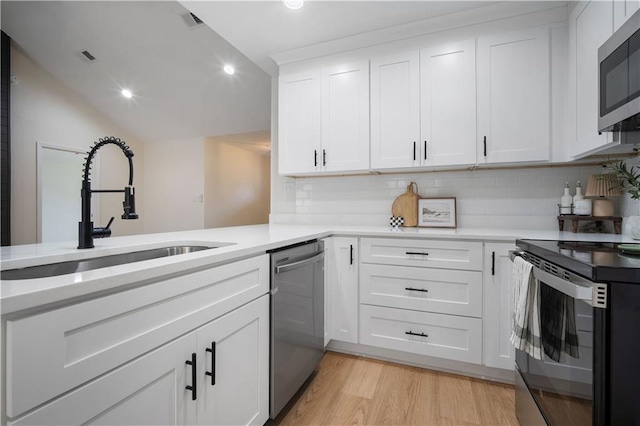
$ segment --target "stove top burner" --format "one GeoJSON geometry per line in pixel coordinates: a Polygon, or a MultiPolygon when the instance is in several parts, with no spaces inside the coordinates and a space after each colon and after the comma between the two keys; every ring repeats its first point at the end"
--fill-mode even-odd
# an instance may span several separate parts
{"type": "Polygon", "coordinates": [[[530,240],[518,240],[517,245],[522,249],[537,255],[543,259],[556,264],[592,280],[609,280],[640,283],[640,254],[621,250],[618,243],[604,242],[562,241],[530,240]]]}

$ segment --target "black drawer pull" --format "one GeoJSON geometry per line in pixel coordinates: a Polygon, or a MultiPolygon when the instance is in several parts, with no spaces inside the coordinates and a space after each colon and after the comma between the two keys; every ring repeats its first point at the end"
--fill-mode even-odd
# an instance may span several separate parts
{"type": "Polygon", "coordinates": [[[192,372],[191,376],[192,380],[192,385],[190,386],[186,386],[186,389],[191,391],[192,393],[192,400],[196,401],[197,395],[197,377],[196,373],[197,369],[196,357],[196,353],[192,353],[190,362],[188,359],[185,363],[188,365],[191,365],[192,372]]]}
{"type": "Polygon", "coordinates": [[[405,290],[411,291],[428,292],[428,289],[417,289],[419,288],[406,287],[405,290]]]}
{"type": "Polygon", "coordinates": [[[211,385],[213,386],[215,385],[216,377],[216,342],[212,340],[211,344],[211,348],[206,348],[206,352],[210,352],[212,354],[211,359],[211,372],[206,371],[204,375],[212,377],[211,378],[211,385]]]}
{"type": "Polygon", "coordinates": [[[423,337],[428,338],[428,335],[423,333],[415,333],[411,331],[405,332],[406,335],[410,335],[423,337]]]}
{"type": "Polygon", "coordinates": [[[317,150],[314,150],[314,167],[317,167],[318,166],[317,155],[317,150]]]}
{"type": "Polygon", "coordinates": [[[353,252],[353,245],[350,245],[350,265],[353,265],[353,259],[354,261],[353,252]]]}
{"type": "Polygon", "coordinates": [[[427,256],[430,254],[423,252],[406,252],[406,255],[418,255],[427,256]]]}
{"type": "Polygon", "coordinates": [[[414,140],[413,145],[413,161],[416,161],[416,143],[414,140]]]}
{"type": "Polygon", "coordinates": [[[327,150],[323,149],[323,166],[326,166],[326,151],[327,150]]]}
{"type": "Polygon", "coordinates": [[[427,142],[425,139],[424,144],[424,160],[427,160],[427,142]]]}

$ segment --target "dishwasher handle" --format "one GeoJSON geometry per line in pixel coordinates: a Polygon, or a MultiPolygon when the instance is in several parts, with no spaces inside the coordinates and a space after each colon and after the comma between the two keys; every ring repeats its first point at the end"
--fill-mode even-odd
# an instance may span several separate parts
{"type": "Polygon", "coordinates": [[[320,253],[315,253],[311,256],[298,261],[281,265],[275,267],[275,273],[278,274],[285,272],[303,267],[320,259],[324,259],[324,252],[318,252],[320,253]]]}

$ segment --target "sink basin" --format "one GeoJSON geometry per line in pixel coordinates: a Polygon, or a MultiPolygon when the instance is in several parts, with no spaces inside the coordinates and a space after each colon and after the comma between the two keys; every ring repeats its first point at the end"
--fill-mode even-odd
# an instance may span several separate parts
{"type": "Polygon", "coordinates": [[[69,274],[125,264],[153,259],[190,253],[217,248],[217,246],[185,245],[175,245],[153,249],[86,259],[41,265],[23,268],[0,271],[0,278],[3,280],[10,280],[33,279],[69,274]]]}

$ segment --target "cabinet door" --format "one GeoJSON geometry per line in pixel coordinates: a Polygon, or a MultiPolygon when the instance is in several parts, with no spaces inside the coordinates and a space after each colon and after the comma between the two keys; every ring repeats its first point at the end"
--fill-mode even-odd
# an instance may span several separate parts
{"type": "Polygon", "coordinates": [[[543,27],[485,37],[478,40],[478,127],[478,153],[479,163],[492,163],[544,161],[550,158],[550,91],[549,28],[543,27]]]}
{"type": "Polygon", "coordinates": [[[513,370],[515,363],[515,352],[510,340],[513,310],[513,289],[511,281],[511,263],[508,255],[510,250],[514,250],[515,246],[511,244],[499,243],[486,243],[485,248],[484,275],[484,365],[491,367],[513,370]]]}
{"type": "Polygon", "coordinates": [[[636,11],[640,9],[640,0],[613,0],[613,30],[615,31],[621,27],[636,11]]]}
{"type": "Polygon", "coordinates": [[[475,39],[446,46],[424,49],[420,50],[421,128],[420,159],[423,165],[430,166],[463,165],[476,163],[476,81],[475,58],[475,39]]]}
{"type": "Polygon", "coordinates": [[[321,135],[321,77],[320,70],[308,73],[280,76],[279,81],[279,94],[278,123],[279,129],[278,144],[279,174],[293,174],[315,172],[319,163],[321,135]]]}
{"type": "Polygon", "coordinates": [[[268,419],[269,389],[269,296],[266,295],[224,316],[197,330],[197,350],[198,358],[203,360],[198,366],[198,382],[197,423],[203,425],[263,425],[268,419]]]}
{"type": "Polygon", "coordinates": [[[367,60],[361,62],[324,69],[322,75],[322,163],[324,171],[342,171],[365,170],[369,169],[369,65],[367,60]]]}
{"type": "Polygon", "coordinates": [[[328,323],[330,339],[353,343],[358,343],[358,238],[333,237],[328,251],[327,272],[327,282],[329,289],[329,318],[328,323]]]}
{"type": "Polygon", "coordinates": [[[420,133],[419,112],[419,52],[408,52],[371,61],[371,168],[378,169],[411,167],[419,164],[418,149],[420,133]]]}
{"type": "Polygon", "coordinates": [[[196,420],[196,401],[192,400],[192,391],[185,388],[192,385],[192,366],[186,364],[196,346],[196,333],[190,333],[144,356],[93,381],[14,421],[8,420],[8,425],[61,425],[80,424],[103,425],[177,425],[194,424],[196,420]]]}
{"type": "Polygon", "coordinates": [[[570,81],[575,85],[571,89],[571,107],[575,115],[574,129],[575,135],[575,141],[571,154],[577,157],[594,152],[612,142],[612,132],[598,133],[598,125],[599,106],[598,99],[598,61],[597,50],[613,33],[613,7],[611,1],[591,1],[587,3],[580,3],[572,12],[570,19],[570,51],[575,53],[572,57],[570,67],[570,81]]]}

